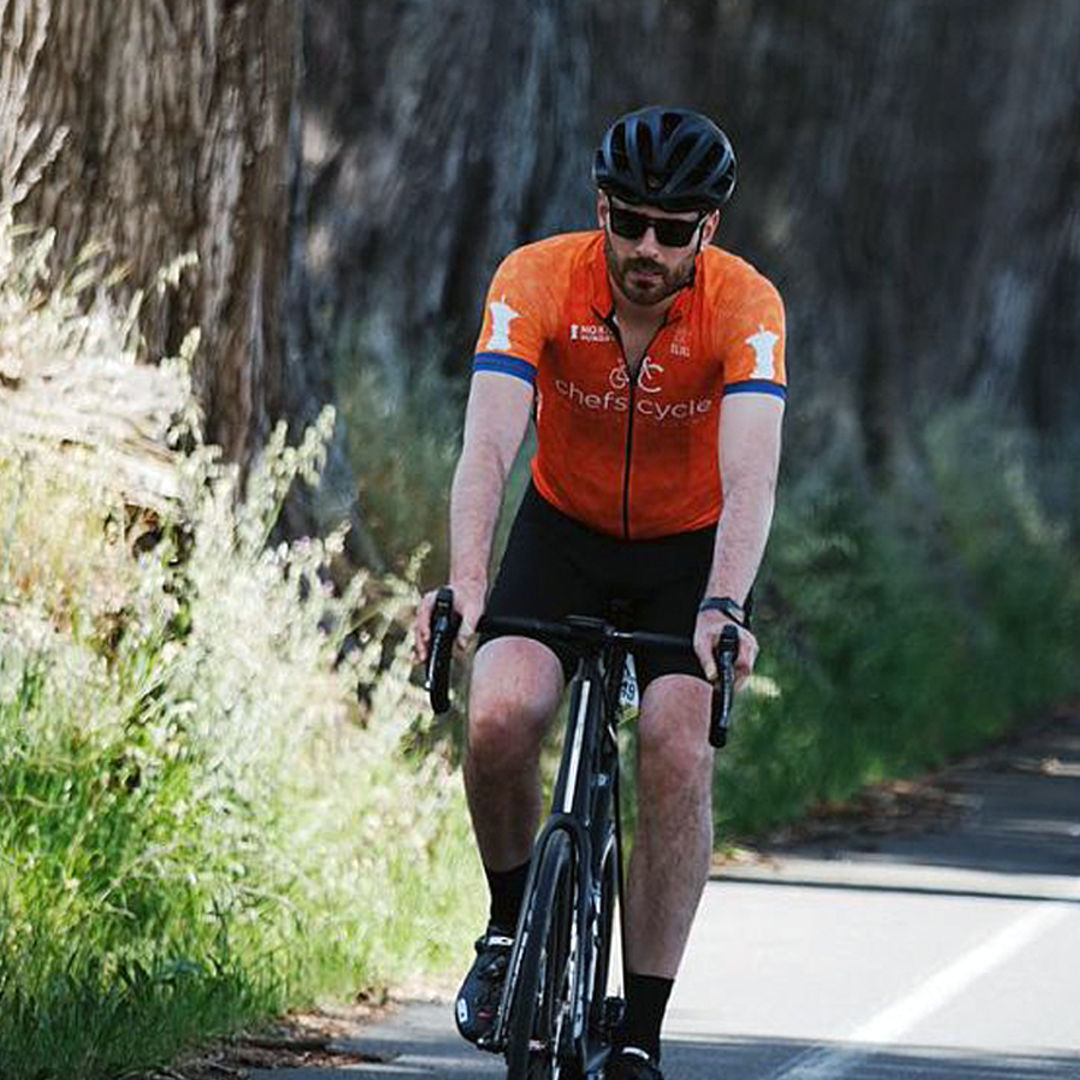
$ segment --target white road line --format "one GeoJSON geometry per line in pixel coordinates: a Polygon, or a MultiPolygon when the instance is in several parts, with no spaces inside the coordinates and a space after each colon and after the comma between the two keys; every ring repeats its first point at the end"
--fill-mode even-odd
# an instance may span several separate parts
{"type": "Polygon", "coordinates": [[[916,1026],[919,1022],[935,1013],[983,976],[1007,960],[1074,910],[1072,904],[1050,903],[1030,911],[929,979],[911,993],[851,1033],[848,1041],[856,1043],[892,1044],[916,1026]]]}
{"type": "Polygon", "coordinates": [[[809,1050],[773,1073],[769,1080],[839,1080],[871,1057],[874,1051],[859,1044],[894,1045],[923,1020],[937,1012],[983,976],[1006,961],[1036,938],[1077,910],[1074,903],[1042,903],[1010,923],[996,934],[926,980],[909,993],[851,1032],[843,1042],[849,1045],[809,1050]]]}

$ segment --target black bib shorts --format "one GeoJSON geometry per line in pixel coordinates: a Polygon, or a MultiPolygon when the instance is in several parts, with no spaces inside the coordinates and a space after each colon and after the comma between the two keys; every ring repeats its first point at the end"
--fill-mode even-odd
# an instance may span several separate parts
{"type": "MultiPolygon", "coordinates": [[[[530,483],[514,521],[501,567],[486,607],[489,614],[552,620],[575,614],[611,619],[613,604],[626,605],[631,629],[691,638],[711,567],[716,526],[655,539],[625,540],[597,532],[560,512],[543,498],[530,483]]],[[[687,674],[705,678],[695,657],[652,653],[634,657],[639,688],[642,693],[650,681],[664,674],[687,674]]],[[[546,641],[560,658],[567,681],[574,675],[577,660],[569,650],[546,641]]],[[[499,635],[481,634],[481,644],[499,635]]]]}

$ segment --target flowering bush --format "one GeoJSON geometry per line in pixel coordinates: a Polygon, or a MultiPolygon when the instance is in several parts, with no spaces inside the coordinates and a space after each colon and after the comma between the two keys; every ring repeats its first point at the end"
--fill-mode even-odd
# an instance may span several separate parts
{"type": "Polygon", "coordinates": [[[198,339],[161,369],[139,364],[129,313],[117,313],[99,276],[81,275],[54,289],[46,276],[47,237],[20,244],[0,212],[0,417],[19,417],[0,432],[0,1075],[103,1075],[173,1054],[185,1041],[327,990],[354,989],[437,964],[465,941],[470,891],[458,882],[474,870],[459,787],[440,756],[410,762],[401,742],[426,706],[413,682],[405,627],[414,589],[410,579],[357,574],[340,594],[327,584],[343,535],[271,545],[269,539],[290,484],[317,482],[335,417],[329,408],[296,447],[279,428],[246,482],[198,437],[199,418],[186,393],[185,364],[198,339]],[[106,405],[129,374],[146,408],[111,427],[106,405]],[[68,388],[56,410],[42,409],[44,384],[68,388]],[[65,407],[83,420],[64,434],[65,407]]]}

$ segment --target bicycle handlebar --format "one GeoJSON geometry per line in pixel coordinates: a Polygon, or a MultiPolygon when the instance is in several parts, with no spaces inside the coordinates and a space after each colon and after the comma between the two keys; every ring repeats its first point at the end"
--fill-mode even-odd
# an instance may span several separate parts
{"type": "Polygon", "coordinates": [[[642,631],[622,631],[600,619],[572,615],[561,621],[548,621],[522,617],[483,615],[479,621],[478,630],[533,635],[575,646],[582,652],[610,643],[618,644],[630,650],[639,649],[689,655],[693,655],[693,646],[689,640],[681,637],[642,631]]]}
{"type": "MultiPolygon", "coordinates": [[[[523,617],[485,616],[481,618],[478,629],[524,634],[579,646],[597,648],[607,643],[616,643],[630,650],[639,649],[694,655],[693,644],[689,639],[644,631],[621,631],[600,619],[581,616],[570,616],[560,623],[523,617]]],[[[424,685],[436,714],[446,713],[450,704],[450,672],[453,643],[461,623],[461,616],[454,610],[452,589],[445,587],[438,590],[431,618],[431,638],[424,685]]],[[[709,739],[712,747],[721,748],[726,744],[734,693],[735,667],[739,646],[737,628],[727,624],[721,633],[715,655],[719,676],[713,687],[709,739]]]]}

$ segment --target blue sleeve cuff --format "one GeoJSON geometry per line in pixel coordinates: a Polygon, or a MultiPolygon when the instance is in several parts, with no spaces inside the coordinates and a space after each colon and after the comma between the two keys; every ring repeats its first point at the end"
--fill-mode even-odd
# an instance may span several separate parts
{"type": "Polygon", "coordinates": [[[514,376],[534,385],[536,378],[536,368],[531,364],[519,358],[498,353],[480,353],[475,356],[473,369],[474,373],[483,371],[500,373],[514,376]]]}
{"type": "Polygon", "coordinates": [[[787,397],[787,390],[786,386],[766,380],[746,380],[726,385],[723,392],[724,396],[741,393],[762,393],[777,397],[786,401],[787,397]]]}

